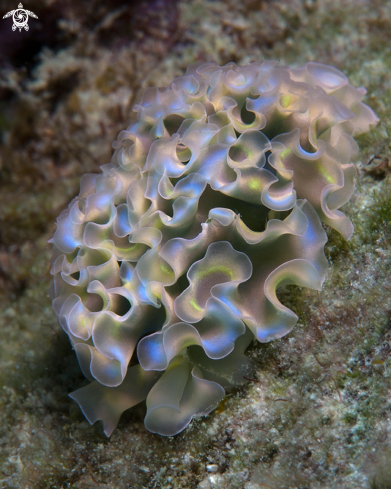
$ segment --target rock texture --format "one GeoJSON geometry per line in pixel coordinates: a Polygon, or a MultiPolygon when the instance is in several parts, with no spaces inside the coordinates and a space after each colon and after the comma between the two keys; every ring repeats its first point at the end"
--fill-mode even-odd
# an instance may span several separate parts
{"type": "MultiPolygon", "coordinates": [[[[30,6],[40,20],[31,20],[29,33],[12,32],[5,20],[1,20],[1,37],[13,40],[1,43],[0,102],[0,279],[2,340],[0,346],[0,486],[7,488],[226,488],[386,488],[390,482],[390,376],[391,242],[390,117],[391,1],[261,1],[225,2],[198,0],[178,2],[151,1],[129,7],[128,2],[63,2],[46,0],[37,8],[30,6]],[[80,177],[110,160],[111,150],[109,143],[127,123],[142,88],[167,84],[193,61],[235,62],[241,65],[266,58],[297,66],[312,61],[330,64],[345,72],[354,85],[368,88],[367,102],[379,116],[382,124],[359,140],[356,193],[343,210],[356,227],[353,238],[347,243],[331,230],[325,252],[331,264],[322,292],[287,287],[278,298],[298,315],[299,323],[289,335],[268,345],[251,345],[248,353],[258,367],[250,383],[226,397],[211,416],[194,420],[185,432],[167,440],[144,430],[145,408],[142,404],[122,417],[117,431],[107,440],[99,424],[90,427],[67,394],[81,385],[82,378],[77,361],[51,307],[49,297],[51,253],[46,241],[53,235],[55,218],[77,193],[80,177]],[[37,36],[41,26],[46,38],[37,36]]],[[[1,6],[5,13],[16,6],[7,0],[1,6]]]]}

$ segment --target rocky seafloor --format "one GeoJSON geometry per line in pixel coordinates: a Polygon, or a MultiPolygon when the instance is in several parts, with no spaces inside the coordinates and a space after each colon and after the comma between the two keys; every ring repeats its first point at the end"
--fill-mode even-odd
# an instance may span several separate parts
{"type": "MultiPolygon", "coordinates": [[[[11,19],[0,22],[0,488],[104,488],[122,489],[161,488],[225,488],[250,489],[273,488],[354,488],[385,489],[391,487],[391,397],[391,165],[390,161],[391,101],[391,1],[329,0],[244,1],[170,0],[91,2],[44,0],[37,5],[24,5],[38,15],[38,20],[30,19],[28,32],[11,31],[11,19]],[[51,307],[49,298],[51,250],[47,242],[54,233],[56,217],[77,193],[81,174],[95,172],[111,158],[111,142],[128,123],[134,105],[145,87],[166,85],[193,61],[235,62],[240,64],[272,58],[294,66],[313,60],[333,65],[347,74],[354,85],[367,87],[366,101],[376,112],[382,122],[371,132],[359,138],[360,152],[357,158],[357,191],[344,209],[355,225],[354,237],[347,243],[329,228],[326,254],[330,263],[328,277],[321,292],[290,286],[279,292],[279,298],[299,316],[299,323],[288,336],[265,345],[253,344],[247,353],[256,362],[257,372],[247,385],[229,394],[209,417],[195,419],[185,431],[169,439],[147,432],[143,424],[146,407],[142,404],[124,414],[110,440],[104,436],[100,423],[90,426],[68,394],[84,383],[75,355],[51,307]]],[[[16,7],[14,0],[1,2],[1,16],[16,7]]]]}

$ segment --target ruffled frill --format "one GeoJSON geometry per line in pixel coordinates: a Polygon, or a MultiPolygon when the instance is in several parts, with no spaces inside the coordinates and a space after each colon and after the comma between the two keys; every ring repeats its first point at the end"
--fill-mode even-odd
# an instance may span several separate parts
{"type": "Polygon", "coordinates": [[[217,406],[228,388],[242,383],[253,367],[244,352],[254,337],[264,343],[287,334],[297,322],[297,316],[277,299],[276,290],[287,283],[319,290],[326,276],[327,262],[323,250],[327,239],[321,222],[334,228],[348,240],[353,232],[351,221],[338,209],[349,200],[354,190],[354,166],[349,162],[358,149],[352,136],[366,131],[378,121],[372,110],[361,102],[366,90],[354,88],[343,74],[332,67],[312,62],[294,70],[266,60],[239,68],[233,63],[221,67],[214,64],[191,65],[185,75],[174,80],[167,89],[148,88],[136,108],[137,121],[117,136],[111,163],[103,166],[101,174],[82,177],[80,194],[59,217],[53,240],[53,307],[76,352],[82,371],[92,383],[71,394],[91,424],[100,418],[109,437],[124,410],[146,399],[147,409],[145,424],[148,430],[170,436],[183,430],[195,415],[206,415],[217,406]]]}

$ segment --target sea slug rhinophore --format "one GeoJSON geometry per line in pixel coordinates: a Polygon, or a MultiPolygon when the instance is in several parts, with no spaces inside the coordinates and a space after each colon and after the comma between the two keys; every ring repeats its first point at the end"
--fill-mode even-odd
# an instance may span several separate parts
{"type": "Polygon", "coordinates": [[[346,240],[352,236],[353,225],[339,209],[353,194],[355,167],[349,162],[358,149],[352,136],[366,131],[378,121],[373,111],[361,102],[366,90],[353,87],[338,69],[312,62],[296,69],[278,65],[274,60],[237,67],[233,62],[221,67],[213,63],[190,66],[184,76],[176,78],[168,88],[147,88],[135,109],[137,120],[117,136],[111,163],[101,166],[102,174],[87,174],[82,177],[80,193],[59,217],[53,240],[53,307],[76,352],[82,371],[92,383],[72,393],[90,423],[102,419],[106,436],[113,432],[123,411],[146,399],[146,429],[164,435],[174,435],[184,429],[194,416],[207,414],[216,407],[229,388],[244,381],[251,363],[244,353],[252,338],[264,343],[283,336],[293,329],[298,317],[279,302],[275,289],[289,283],[320,290],[328,267],[323,248],[327,240],[322,222],[337,230],[346,240]]]}

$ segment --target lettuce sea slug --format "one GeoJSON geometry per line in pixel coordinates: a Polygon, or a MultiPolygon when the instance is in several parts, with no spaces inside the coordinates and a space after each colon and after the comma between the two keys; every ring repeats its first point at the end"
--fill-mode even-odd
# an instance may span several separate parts
{"type": "Polygon", "coordinates": [[[342,73],[333,67],[311,62],[297,69],[279,65],[273,60],[239,67],[232,63],[221,67],[213,63],[190,66],[184,76],[176,78],[168,88],[148,88],[134,109],[138,120],[117,136],[111,163],[101,166],[102,173],[82,176],[80,193],[58,219],[53,240],[53,307],[75,350],[83,373],[92,383],[71,393],[90,423],[102,419],[106,436],[113,432],[123,411],[146,399],[146,429],[164,435],[175,435],[186,427],[194,416],[207,414],[216,407],[229,388],[244,381],[251,363],[244,353],[253,338],[263,343],[284,336],[294,327],[298,316],[279,302],[275,290],[288,283],[320,290],[328,267],[323,248],[327,240],[322,222],[333,228],[349,240],[354,226],[339,208],[350,199],[354,189],[355,166],[349,162],[358,149],[352,136],[366,131],[379,120],[371,109],[361,102],[366,90],[353,87],[342,73]]]}

